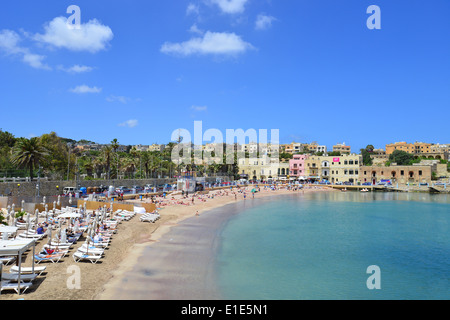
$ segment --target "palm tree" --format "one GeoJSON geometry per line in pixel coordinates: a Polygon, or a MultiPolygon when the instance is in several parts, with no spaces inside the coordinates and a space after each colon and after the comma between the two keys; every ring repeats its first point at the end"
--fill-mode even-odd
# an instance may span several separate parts
{"type": "Polygon", "coordinates": [[[119,158],[117,153],[118,147],[119,149],[119,144],[117,139],[116,138],[111,141],[111,146],[115,153],[117,158],[117,177],[116,177],[118,180],[119,176],[118,178],[119,172],[119,158]]]}
{"type": "Polygon", "coordinates": [[[108,179],[110,179],[110,169],[111,165],[112,147],[107,145],[105,146],[104,146],[102,150],[104,161],[106,168],[108,176],[108,179]]]}
{"type": "Polygon", "coordinates": [[[26,167],[29,169],[30,177],[31,181],[33,181],[33,170],[38,167],[40,162],[43,158],[49,154],[46,148],[44,148],[40,141],[37,137],[32,137],[34,138],[28,139],[22,138],[18,140],[13,148],[11,159],[12,163],[17,166],[22,167],[26,167]]]}

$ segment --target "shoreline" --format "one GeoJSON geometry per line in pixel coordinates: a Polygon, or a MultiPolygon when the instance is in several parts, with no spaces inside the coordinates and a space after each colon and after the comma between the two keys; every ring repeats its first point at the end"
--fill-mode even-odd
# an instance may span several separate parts
{"type": "MultiPolygon", "coordinates": [[[[161,225],[152,233],[150,242],[135,244],[128,254],[113,272],[112,278],[104,284],[103,289],[94,299],[99,300],[136,299],[174,300],[195,299],[220,299],[220,295],[214,286],[214,274],[211,274],[211,268],[207,266],[215,252],[217,244],[218,230],[234,215],[241,211],[239,207],[237,212],[224,213],[224,208],[233,206],[242,207],[246,200],[254,203],[251,198],[244,200],[241,194],[236,201],[232,195],[209,202],[189,206],[191,213],[177,212],[179,207],[169,207],[162,210],[161,214],[172,214],[177,216],[161,225]],[[137,286],[141,285],[146,280],[146,285],[153,284],[153,291],[137,292],[137,286]],[[173,287],[181,283],[189,289],[177,287],[173,291],[167,290],[169,281],[173,287]],[[204,243],[194,235],[198,233],[206,234],[204,243]],[[198,210],[203,221],[195,219],[195,210],[198,210]],[[183,271],[181,275],[180,268],[172,266],[183,264],[183,271]],[[200,252],[191,249],[194,247],[199,248],[200,252]],[[130,288],[127,294],[125,288],[130,288]],[[206,288],[202,285],[206,284],[206,288]]],[[[286,190],[263,190],[256,196],[254,200],[287,195],[295,195],[301,193],[336,191],[328,188],[314,187],[298,191],[286,190]]]]}

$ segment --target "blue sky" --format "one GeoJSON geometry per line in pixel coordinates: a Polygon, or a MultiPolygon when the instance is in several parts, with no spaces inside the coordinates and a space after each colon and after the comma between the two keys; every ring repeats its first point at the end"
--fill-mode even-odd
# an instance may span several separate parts
{"type": "Polygon", "coordinates": [[[224,133],[226,129],[280,129],[280,143],[316,141],[329,147],[343,141],[355,151],[369,143],[379,147],[395,141],[450,143],[448,124],[450,101],[450,2],[446,0],[422,1],[304,0],[255,0],[81,1],[18,1],[2,1],[0,13],[0,88],[1,128],[18,136],[31,137],[54,131],[63,137],[107,143],[116,138],[123,144],[167,143],[176,128],[185,128],[193,132],[194,120],[203,121],[203,129],[217,128],[224,133]],[[72,34],[62,22],[71,15],[65,12],[71,4],[81,8],[81,30],[72,34]],[[371,4],[381,8],[381,30],[369,30],[365,23],[370,16],[366,11],[371,4]]]}

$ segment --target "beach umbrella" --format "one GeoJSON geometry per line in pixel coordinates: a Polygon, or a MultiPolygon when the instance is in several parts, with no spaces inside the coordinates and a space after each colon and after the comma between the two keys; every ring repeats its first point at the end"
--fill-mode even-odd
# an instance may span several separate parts
{"type": "Polygon", "coordinates": [[[77,233],[79,232],[79,227],[80,225],[78,220],[76,220],[74,226],[74,232],[77,233]]]}
{"type": "Polygon", "coordinates": [[[15,205],[13,202],[11,209],[12,207],[12,211],[15,212],[15,205]]]}
{"type": "Polygon", "coordinates": [[[88,255],[89,247],[90,243],[92,242],[92,238],[89,236],[87,236],[86,239],[85,243],[87,244],[86,254],[88,255]]]}
{"type": "Polygon", "coordinates": [[[35,212],[35,218],[36,216],[35,225],[35,229],[37,229],[37,225],[39,221],[39,209],[36,209],[35,212]]]}
{"type": "Polygon", "coordinates": [[[29,231],[30,227],[30,215],[28,212],[26,220],[27,226],[27,233],[29,231]]]}
{"type": "Polygon", "coordinates": [[[46,196],[43,196],[43,204],[47,203],[46,202],[46,196]]]}
{"type": "Polygon", "coordinates": [[[62,232],[61,239],[61,243],[67,243],[67,238],[66,229],[63,229],[62,232]]]}
{"type": "Polygon", "coordinates": [[[52,238],[52,229],[50,225],[47,230],[48,244],[51,244],[52,238]]]}
{"type": "Polygon", "coordinates": [[[24,211],[24,206],[25,202],[23,199],[21,202],[21,211],[24,211]]]}
{"type": "Polygon", "coordinates": [[[16,220],[15,216],[15,212],[8,206],[9,214],[11,218],[11,220],[14,226],[16,220]]]}
{"type": "Polygon", "coordinates": [[[53,204],[53,212],[55,215],[56,211],[56,201],[54,201],[53,204]]]}
{"type": "Polygon", "coordinates": [[[70,192],[69,197],[69,204],[72,204],[72,195],[70,192]]]}
{"type": "Polygon", "coordinates": [[[61,197],[59,194],[57,200],[57,205],[60,205],[61,204],[61,200],[60,202],[61,199],[61,197]]]}

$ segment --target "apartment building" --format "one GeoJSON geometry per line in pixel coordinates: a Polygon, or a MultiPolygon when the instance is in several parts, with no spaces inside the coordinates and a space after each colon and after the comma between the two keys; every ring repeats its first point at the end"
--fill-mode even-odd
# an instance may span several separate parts
{"type": "Polygon", "coordinates": [[[306,172],[305,161],[308,157],[308,155],[293,155],[293,159],[289,159],[289,175],[294,178],[306,177],[306,172]]]}
{"type": "Polygon", "coordinates": [[[340,152],[341,155],[345,155],[345,154],[349,155],[351,152],[351,147],[345,144],[345,142],[343,143],[341,143],[334,145],[332,151],[335,152],[340,152]]]}
{"type": "Polygon", "coordinates": [[[386,154],[389,155],[393,153],[394,151],[398,150],[413,154],[429,153],[432,146],[433,145],[429,143],[417,142],[413,143],[401,142],[394,142],[396,143],[388,144],[386,146],[386,154]]]}
{"type": "Polygon", "coordinates": [[[327,156],[312,156],[305,160],[306,172],[307,178],[313,180],[327,180],[334,184],[335,183],[342,183],[347,182],[355,184],[360,181],[359,175],[360,167],[362,163],[362,157],[359,155],[346,155],[337,157],[327,156]]]}
{"type": "Polygon", "coordinates": [[[279,180],[283,178],[287,178],[289,174],[289,162],[280,162],[276,159],[273,159],[269,157],[264,156],[259,158],[246,158],[238,159],[239,173],[241,177],[246,179],[253,180],[266,180],[270,179],[279,180]]]}

